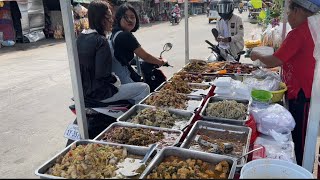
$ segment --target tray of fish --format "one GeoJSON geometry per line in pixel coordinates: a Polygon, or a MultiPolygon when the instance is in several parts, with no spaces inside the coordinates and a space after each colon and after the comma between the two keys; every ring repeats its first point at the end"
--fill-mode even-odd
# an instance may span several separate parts
{"type": "Polygon", "coordinates": [[[101,141],[111,142],[115,143],[131,145],[140,146],[144,146],[148,147],[153,144],[158,144],[158,148],[160,149],[164,147],[173,146],[179,142],[181,138],[183,133],[182,131],[163,128],[156,127],[130,123],[124,122],[114,122],[110,126],[97,136],[94,140],[101,141]]]}
{"type": "Polygon", "coordinates": [[[182,130],[191,123],[195,115],[194,113],[185,110],[173,109],[169,109],[161,108],[153,106],[145,105],[141,104],[137,104],[130,109],[125,113],[118,118],[117,121],[120,122],[127,122],[136,124],[140,124],[150,126],[165,128],[177,130],[182,130]]]}
{"type": "Polygon", "coordinates": [[[168,147],[161,150],[147,167],[143,173],[141,174],[140,179],[233,179],[235,173],[236,163],[234,159],[230,157],[222,155],[214,154],[174,147],[168,147]]]}
{"type": "MultiPolygon", "coordinates": [[[[143,147],[105,142],[90,140],[79,140],[71,144],[39,167],[35,172],[36,175],[46,179],[59,179],[64,178],[71,179],[89,179],[126,178],[120,173],[124,171],[131,171],[130,167],[138,167],[135,165],[141,161],[149,149],[148,147],[143,147]]],[[[138,178],[145,168],[145,166],[141,166],[136,172],[139,174],[131,178],[138,178]]],[[[153,158],[156,153],[155,150],[153,153],[153,158]]],[[[151,162],[148,160],[146,164],[147,165],[151,162]]]]}
{"type": "Polygon", "coordinates": [[[189,83],[182,81],[174,81],[170,82],[166,81],[167,82],[164,82],[157,88],[154,90],[157,92],[167,89],[173,90],[179,93],[190,95],[205,96],[208,94],[212,87],[211,85],[199,83],[189,83]]]}
{"type": "Polygon", "coordinates": [[[204,99],[202,96],[190,95],[181,94],[171,90],[164,90],[160,92],[155,92],[151,93],[138,104],[144,104],[159,107],[175,109],[187,110],[188,111],[193,112],[197,111],[200,107],[204,99]]]}
{"type": "Polygon", "coordinates": [[[249,110],[251,103],[249,100],[238,99],[225,97],[215,96],[213,96],[208,99],[205,104],[200,113],[200,114],[203,119],[204,120],[209,121],[227,123],[227,124],[244,125],[249,119],[249,110]]]}
{"type": "MultiPolygon", "coordinates": [[[[195,150],[204,152],[224,155],[236,158],[240,157],[249,151],[249,148],[252,130],[249,127],[233,125],[219,123],[215,123],[199,120],[194,125],[183,142],[180,147],[183,148],[195,150]]],[[[245,157],[237,162],[237,167],[241,167],[247,162],[247,158],[245,157]]]]}

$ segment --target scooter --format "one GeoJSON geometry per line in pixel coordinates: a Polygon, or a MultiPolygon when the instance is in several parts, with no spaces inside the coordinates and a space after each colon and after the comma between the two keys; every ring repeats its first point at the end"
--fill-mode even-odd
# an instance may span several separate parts
{"type": "Polygon", "coordinates": [[[171,21],[169,21],[173,24],[171,25],[178,24],[179,24],[180,20],[179,16],[175,13],[171,13],[171,21]]]}
{"type": "MultiPolygon", "coordinates": [[[[158,65],[153,64],[146,62],[141,59],[137,57],[135,62],[137,73],[142,76],[144,82],[148,84],[150,88],[150,92],[152,92],[167,79],[163,72],[160,70],[158,65]]],[[[163,48],[163,50],[160,54],[160,58],[162,58],[163,51],[164,52],[171,50],[173,45],[170,43],[166,43],[163,48]]],[[[169,67],[174,67],[167,63],[162,66],[169,67]]]]}
{"type": "MultiPolygon", "coordinates": [[[[207,47],[212,51],[208,58],[207,59],[208,62],[221,61],[231,61],[238,62],[240,59],[241,55],[245,54],[245,51],[242,51],[238,53],[236,57],[234,57],[231,53],[229,49],[224,49],[220,47],[218,46],[220,45],[213,45],[210,41],[206,40],[204,41],[211,47],[207,47]]],[[[218,37],[218,33],[217,29],[213,28],[211,31],[214,37],[218,37]]]]}
{"type": "MultiPolygon", "coordinates": [[[[85,107],[85,112],[87,119],[89,135],[89,139],[94,139],[98,135],[111,124],[115,122],[118,117],[119,117],[132,107],[135,104],[133,104],[126,100],[123,100],[109,103],[105,103],[86,98],[84,99],[85,107]]],[[[153,91],[166,80],[166,77],[161,70],[158,70],[159,66],[142,61],[144,60],[139,60],[137,64],[139,69],[142,74],[143,80],[149,85],[151,90],[153,91]]],[[[76,118],[72,123],[68,125],[67,129],[65,130],[64,137],[68,139],[66,146],[70,145],[73,142],[80,139],[79,129],[76,118]]],[[[160,54],[160,58],[162,57],[162,53],[171,49],[173,45],[170,43],[166,43],[163,48],[163,50],[160,54]]],[[[75,104],[68,107],[72,112],[72,113],[76,114],[75,104]]],[[[163,66],[170,66],[168,63],[163,66]]]]}

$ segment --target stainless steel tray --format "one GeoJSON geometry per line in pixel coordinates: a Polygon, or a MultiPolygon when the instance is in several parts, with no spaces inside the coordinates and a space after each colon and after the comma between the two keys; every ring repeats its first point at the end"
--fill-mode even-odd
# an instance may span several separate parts
{"type": "MultiPolygon", "coordinates": [[[[219,123],[215,123],[199,120],[194,125],[183,142],[180,147],[183,148],[189,149],[190,145],[195,138],[195,136],[198,134],[196,133],[202,129],[203,129],[215,131],[228,131],[238,133],[245,133],[247,136],[245,146],[243,149],[242,154],[243,155],[249,151],[250,142],[252,130],[250,128],[243,126],[230,125],[226,124],[219,123]]],[[[245,157],[236,165],[240,167],[241,167],[247,162],[247,158],[245,157]]]]}
{"type": "MultiPolygon", "coordinates": [[[[176,121],[174,126],[172,128],[168,128],[170,129],[183,130],[187,125],[191,124],[192,121],[195,115],[194,113],[185,110],[171,109],[167,109],[168,110],[170,114],[174,114],[185,118],[186,119],[188,120],[184,121],[176,121]]],[[[166,108],[163,108],[152,106],[141,104],[137,104],[130,109],[118,118],[117,119],[118,122],[131,122],[133,116],[137,115],[138,111],[140,111],[144,109],[149,108],[165,109],[166,108]]]]}
{"type": "MultiPolygon", "coordinates": [[[[187,108],[181,110],[186,110],[192,112],[193,112],[197,111],[198,107],[199,109],[204,99],[202,96],[188,95],[186,95],[188,99],[187,104],[187,108]]],[[[139,104],[142,104],[149,105],[144,102],[149,98],[149,97],[159,93],[160,92],[155,92],[151,93],[140,102],[139,104]]],[[[171,107],[163,107],[162,105],[162,108],[174,109],[178,109],[177,108],[171,107]]],[[[185,95],[184,93],[183,95],[185,95]]]]}
{"type": "MultiPolygon", "coordinates": [[[[179,130],[175,130],[164,128],[148,126],[144,125],[136,124],[125,122],[117,122],[113,123],[96,137],[96,138],[93,139],[99,141],[105,141],[103,140],[104,134],[109,133],[111,133],[112,129],[116,127],[126,127],[137,128],[141,128],[150,129],[156,131],[162,131],[168,133],[172,133],[177,134],[177,137],[173,143],[167,146],[158,142],[157,142],[159,150],[160,149],[164,148],[162,147],[173,146],[179,142],[183,134],[183,132],[179,130]]],[[[118,142],[114,142],[112,143],[116,143],[118,142]]],[[[152,144],[148,145],[149,146],[152,144]]],[[[111,140],[110,142],[112,142],[111,140]]]]}
{"type": "MultiPolygon", "coordinates": [[[[192,91],[191,93],[187,94],[188,95],[205,96],[207,95],[212,87],[212,86],[207,84],[201,83],[188,83],[189,87],[191,87],[192,91]],[[207,89],[192,88],[192,86],[199,86],[205,88],[207,89]]],[[[165,81],[167,82],[164,82],[159,86],[155,89],[155,93],[156,92],[162,91],[160,90],[167,84],[172,82],[165,81]]]]}
{"type": "Polygon", "coordinates": [[[194,159],[199,159],[206,162],[214,164],[218,164],[221,161],[226,160],[231,166],[229,174],[228,179],[233,179],[235,172],[236,164],[235,159],[230,157],[221,155],[205,153],[204,152],[196,151],[185,149],[174,147],[168,147],[163,149],[162,149],[150,163],[142,174],[141,173],[140,179],[145,179],[149,173],[161,163],[165,157],[172,156],[176,156],[185,159],[191,158],[194,159]]]}
{"type": "Polygon", "coordinates": [[[245,125],[245,124],[249,119],[250,118],[249,114],[249,110],[251,103],[249,100],[238,99],[234,98],[221,97],[217,96],[212,96],[214,97],[210,97],[206,102],[203,108],[202,109],[200,114],[203,119],[203,120],[215,122],[220,122],[229,124],[240,125],[245,125]],[[207,116],[206,114],[206,110],[208,106],[209,103],[218,102],[218,101],[222,101],[225,100],[234,100],[239,103],[245,104],[247,107],[246,117],[245,120],[240,120],[224,118],[207,116]]]}
{"type": "MultiPolygon", "coordinates": [[[[51,175],[45,174],[49,169],[50,168],[55,164],[58,157],[63,156],[68,152],[69,152],[73,144],[74,145],[75,143],[76,146],[81,145],[91,144],[92,143],[97,144],[101,144],[113,146],[119,146],[123,147],[127,149],[128,154],[134,155],[141,156],[141,160],[143,158],[149,149],[150,148],[144,147],[134,146],[105,142],[90,140],[80,140],[74,142],[68,146],[63,150],[57,154],[52,158],[46,162],[37,169],[35,171],[35,175],[40,176],[40,178],[49,179],[64,179],[63,177],[59,177],[51,175]]],[[[156,153],[156,151],[152,152],[155,153],[156,153]]]]}

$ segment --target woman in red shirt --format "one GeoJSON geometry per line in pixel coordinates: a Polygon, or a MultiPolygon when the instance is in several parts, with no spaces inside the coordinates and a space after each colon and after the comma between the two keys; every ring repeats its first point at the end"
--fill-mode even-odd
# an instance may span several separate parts
{"type": "Polygon", "coordinates": [[[313,55],[314,49],[314,43],[308,25],[308,18],[320,10],[320,0],[291,0],[289,6],[288,17],[288,21],[292,29],[288,34],[278,51],[276,51],[273,55],[267,56],[263,56],[256,52],[252,52],[251,57],[252,61],[259,60],[269,67],[273,67],[282,66],[283,70],[282,79],[287,84],[288,90],[287,94],[289,101],[289,110],[293,116],[296,122],[296,126],[292,134],[293,140],[295,144],[295,152],[298,164],[302,165],[305,138],[308,119],[309,106],[315,67],[315,59],[313,55]]]}

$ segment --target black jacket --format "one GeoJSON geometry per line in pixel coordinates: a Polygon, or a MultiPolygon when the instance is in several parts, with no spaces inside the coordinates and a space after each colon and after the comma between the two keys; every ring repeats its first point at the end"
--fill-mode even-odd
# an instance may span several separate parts
{"type": "Polygon", "coordinates": [[[112,64],[112,60],[110,48],[107,39],[103,36],[97,33],[83,34],[81,33],[77,40],[77,46],[79,58],[80,67],[82,82],[84,97],[99,101],[112,97],[118,90],[113,84],[118,79],[111,74],[112,64]]]}

